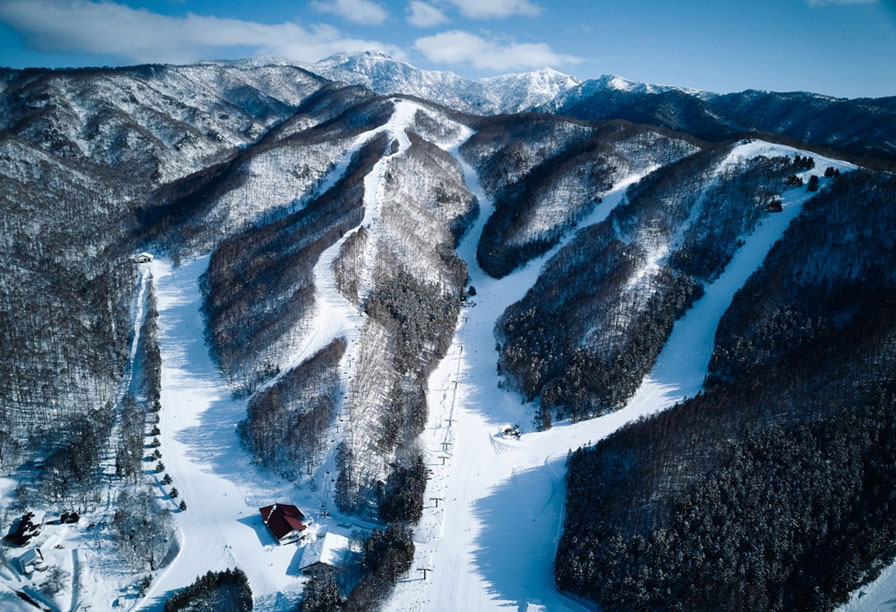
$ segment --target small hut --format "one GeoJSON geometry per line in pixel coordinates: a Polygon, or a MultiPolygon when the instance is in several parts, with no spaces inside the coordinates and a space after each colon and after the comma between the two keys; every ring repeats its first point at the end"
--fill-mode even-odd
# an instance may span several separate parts
{"type": "Polygon", "coordinates": [[[43,556],[39,548],[31,548],[18,558],[19,569],[23,575],[29,576],[35,571],[41,572],[47,570],[48,568],[44,561],[43,556]]]}
{"type": "Polygon", "coordinates": [[[329,571],[337,571],[342,569],[347,555],[350,549],[349,539],[344,536],[330,532],[327,532],[321,537],[306,546],[303,553],[300,570],[306,574],[314,574],[329,571]]]}

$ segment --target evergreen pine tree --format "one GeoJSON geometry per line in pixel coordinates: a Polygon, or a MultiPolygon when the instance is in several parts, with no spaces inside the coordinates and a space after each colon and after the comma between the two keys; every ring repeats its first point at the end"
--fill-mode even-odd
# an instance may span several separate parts
{"type": "Polygon", "coordinates": [[[299,612],[334,612],[340,609],[341,601],[335,581],[331,573],[326,573],[312,578],[305,588],[304,593],[304,597],[299,607],[299,612]]]}

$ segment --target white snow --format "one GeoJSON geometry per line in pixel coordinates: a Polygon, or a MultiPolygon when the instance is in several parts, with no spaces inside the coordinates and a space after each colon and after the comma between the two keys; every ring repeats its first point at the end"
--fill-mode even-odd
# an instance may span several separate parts
{"type": "Polygon", "coordinates": [[[174,513],[181,549],[172,564],[160,571],[146,597],[132,609],[161,609],[162,603],[174,590],[183,588],[208,571],[237,567],[246,572],[255,598],[256,610],[284,610],[297,601],[304,583],[299,568],[302,556],[301,545],[278,545],[262,521],[258,508],[277,502],[294,504],[315,520],[302,544],[314,541],[317,530],[349,533],[353,520],[334,512],[332,517],[316,513],[327,491],[326,480],[331,475],[322,468],[315,476],[315,486],[300,488],[260,467],[241,442],[235,427],[246,417],[246,399],[233,399],[227,384],[209,354],[200,309],[202,301],[199,279],[209,264],[207,255],[176,269],[167,261],[156,259],[151,265],[159,312],[159,342],[162,360],[162,378],[160,435],[162,460],[181,496],[171,501],[159,475],[153,474],[160,504],[167,505],[174,513]],[[188,504],[185,513],[175,509],[181,498],[188,504]]]}
{"type": "Polygon", "coordinates": [[[610,77],[607,81],[607,88],[614,89],[620,91],[629,91],[633,88],[635,84],[623,78],[616,75],[610,75],[610,77]]]}
{"type": "Polygon", "coordinates": [[[451,72],[423,70],[378,52],[365,52],[352,55],[341,53],[307,65],[308,69],[333,80],[362,85],[382,94],[405,94],[431,100],[458,110],[477,113],[518,112],[548,103],[558,95],[578,85],[580,81],[574,77],[546,68],[526,73],[500,75],[477,79],[468,79],[451,72]]]}
{"type": "Polygon", "coordinates": [[[896,607],[896,561],[883,570],[876,580],[858,589],[851,594],[848,602],[838,608],[838,612],[892,612],[896,607]]]}
{"type": "MultiPolygon", "coordinates": [[[[458,157],[465,171],[467,183],[482,206],[479,219],[457,251],[468,264],[472,284],[477,290],[474,306],[464,310],[451,349],[431,377],[429,395],[430,419],[422,440],[433,475],[426,492],[426,509],[415,534],[417,554],[411,574],[399,583],[389,606],[389,610],[487,610],[510,607],[520,610],[579,610],[588,608],[556,591],[553,579],[553,559],[563,522],[565,453],[584,444],[596,442],[632,420],[657,412],[701,390],[718,322],[736,292],[759,265],[810,196],[803,188],[784,193],[784,211],[767,217],[745,241],[724,272],[676,325],[654,367],[624,409],[603,417],[574,424],[564,423],[544,432],[531,431],[532,412],[516,394],[499,389],[493,332],[496,318],[533,285],[544,262],[572,237],[568,236],[552,252],[499,281],[486,276],[475,262],[476,243],[492,208],[473,170],[458,157]],[[505,425],[517,421],[525,433],[517,440],[499,434],[505,425]],[[426,582],[416,569],[422,566],[433,570],[426,582]]],[[[737,149],[729,163],[760,154],[794,154],[789,148],[748,142],[737,149]]],[[[601,221],[621,199],[626,185],[640,177],[633,177],[616,188],[581,226],[601,221]]],[[[815,156],[817,166],[833,165],[846,171],[850,166],[815,156]]]]}
{"type": "Polygon", "coordinates": [[[176,501],[161,493],[160,474],[154,477],[159,484],[160,500],[175,512],[181,548],[173,563],[159,575],[143,603],[157,609],[172,590],[184,587],[206,572],[238,566],[246,572],[255,596],[264,602],[280,593],[294,593],[302,588],[296,571],[290,572],[292,562],[297,553],[295,546],[278,546],[263,524],[258,508],[274,502],[301,504],[294,496],[292,484],[258,468],[241,445],[235,427],[245,416],[245,401],[234,400],[210,355],[203,336],[204,324],[200,314],[201,296],[198,277],[207,270],[208,257],[203,257],[175,270],[166,262],[156,258],[152,268],[159,313],[159,342],[162,360],[162,378],[160,435],[162,460],[188,507],[185,513],[176,510],[176,501]]]}
{"type": "Polygon", "coordinates": [[[857,169],[854,164],[830,158],[814,153],[775,143],[759,140],[745,139],[733,148],[723,162],[723,166],[728,166],[761,156],[769,158],[782,156],[791,157],[796,155],[812,157],[815,161],[815,168],[798,173],[805,178],[812,174],[822,176],[826,167],[830,166],[843,172],[857,169]]]}

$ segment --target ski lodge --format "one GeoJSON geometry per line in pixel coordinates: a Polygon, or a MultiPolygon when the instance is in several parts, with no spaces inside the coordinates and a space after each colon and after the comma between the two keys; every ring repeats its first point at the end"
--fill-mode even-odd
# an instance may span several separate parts
{"type": "Polygon", "coordinates": [[[303,537],[309,522],[304,515],[296,506],[288,504],[275,504],[259,508],[264,523],[279,544],[285,544],[295,542],[303,537]]]}

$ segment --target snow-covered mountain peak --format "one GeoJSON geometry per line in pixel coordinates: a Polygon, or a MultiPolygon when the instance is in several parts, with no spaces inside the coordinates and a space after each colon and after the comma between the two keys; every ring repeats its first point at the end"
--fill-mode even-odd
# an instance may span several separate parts
{"type": "Polygon", "coordinates": [[[465,78],[449,71],[424,70],[379,51],[368,51],[356,54],[337,54],[306,66],[310,70],[332,80],[365,86],[380,94],[400,93],[438,101],[442,104],[464,111],[478,113],[503,113],[527,110],[545,104],[557,96],[575,87],[581,82],[577,79],[550,68],[544,68],[529,72],[474,79],[465,78]]]}
{"type": "Polygon", "coordinates": [[[605,81],[606,88],[622,91],[630,91],[639,86],[644,87],[643,84],[633,82],[617,75],[606,75],[601,78],[605,81]]]}
{"type": "Polygon", "coordinates": [[[581,80],[570,75],[560,72],[548,66],[528,72],[514,73],[510,73],[480,79],[484,81],[491,81],[505,79],[528,80],[534,82],[549,82],[566,83],[572,85],[580,84],[581,80]]]}
{"type": "Polygon", "coordinates": [[[701,90],[671,85],[654,84],[631,80],[616,74],[607,74],[595,79],[581,82],[581,89],[589,91],[606,90],[628,93],[638,93],[657,94],[672,91],[679,91],[694,96],[703,97],[713,94],[701,90]]]}
{"type": "Polygon", "coordinates": [[[550,99],[578,85],[581,81],[576,78],[547,67],[524,73],[507,74],[481,79],[483,83],[503,88],[509,93],[510,88],[517,88],[516,95],[529,101],[529,106],[535,106],[541,103],[535,99],[545,98],[550,99]]]}

